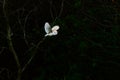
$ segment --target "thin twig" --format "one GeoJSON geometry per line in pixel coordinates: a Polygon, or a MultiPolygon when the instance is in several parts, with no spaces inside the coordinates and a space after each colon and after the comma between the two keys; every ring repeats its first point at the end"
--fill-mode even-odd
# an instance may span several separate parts
{"type": "Polygon", "coordinates": [[[52,1],[50,1],[50,11],[51,17],[54,21],[54,19],[52,8],[52,4],[53,6],[52,1]]]}
{"type": "Polygon", "coordinates": [[[2,72],[6,71],[7,75],[7,78],[10,80],[10,71],[6,68],[0,68],[0,74],[2,74],[2,72]]]}
{"type": "Polygon", "coordinates": [[[63,11],[64,1],[65,0],[62,0],[61,5],[61,7],[58,17],[60,17],[63,11]]]}
{"type": "MultiPolygon", "coordinates": [[[[52,4],[53,5],[51,1],[50,3],[50,12],[52,19],[54,19],[54,22],[60,17],[63,11],[64,1],[65,0],[62,0],[61,5],[61,7],[59,13],[55,18],[55,20],[54,18],[52,8],[52,4]]],[[[54,23],[53,22],[53,24],[54,24],[54,23]]]]}
{"type": "Polygon", "coordinates": [[[10,27],[8,18],[6,12],[5,8],[6,4],[6,0],[4,0],[3,3],[3,11],[6,22],[7,26],[7,37],[8,41],[9,49],[13,54],[18,68],[17,80],[20,80],[21,74],[21,66],[16,52],[13,46],[11,35],[11,28],[10,27]]]}
{"type": "Polygon", "coordinates": [[[36,46],[31,47],[28,51],[31,51],[32,49],[34,49],[33,55],[31,56],[31,58],[28,60],[28,62],[25,64],[25,66],[22,68],[22,73],[30,63],[33,59],[34,57],[38,48],[39,48],[39,46],[44,41],[46,37],[44,37],[42,40],[39,41],[36,46]],[[34,48],[35,48],[35,49],[34,48]]]}
{"type": "Polygon", "coordinates": [[[28,41],[26,37],[26,33],[25,26],[30,15],[36,8],[35,8],[30,11],[29,12],[26,16],[25,19],[23,27],[23,31],[25,43],[26,43],[28,47],[29,45],[28,41]]]}

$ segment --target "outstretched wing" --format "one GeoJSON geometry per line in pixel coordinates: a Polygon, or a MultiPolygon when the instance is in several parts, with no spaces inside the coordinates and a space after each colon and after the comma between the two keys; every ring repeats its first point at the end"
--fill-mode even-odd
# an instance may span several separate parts
{"type": "Polygon", "coordinates": [[[51,27],[47,21],[44,26],[45,31],[47,34],[51,32],[51,27]]]}
{"type": "Polygon", "coordinates": [[[52,31],[57,31],[59,28],[59,26],[57,25],[55,26],[53,26],[52,31]]]}

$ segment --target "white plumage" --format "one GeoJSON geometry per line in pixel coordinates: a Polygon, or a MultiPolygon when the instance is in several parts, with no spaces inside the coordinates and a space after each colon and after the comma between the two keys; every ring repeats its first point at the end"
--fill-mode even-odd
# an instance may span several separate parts
{"type": "Polygon", "coordinates": [[[58,34],[58,31],[56,31],[60,28],[58,27],[60,26],[56,25],[51,28],[51,27],[47,21],[44,26],[44,27],[46,34],[45,36],[53,36],[58,34]]]}

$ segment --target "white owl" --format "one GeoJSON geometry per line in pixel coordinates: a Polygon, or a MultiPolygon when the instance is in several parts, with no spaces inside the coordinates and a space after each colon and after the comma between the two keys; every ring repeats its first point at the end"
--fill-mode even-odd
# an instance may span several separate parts
{"type": "Polygon", "coordinates": [[[48,36],[53,36],[58,34],[58,31],[56,31],[60,28],[58,27],[60,26],[56,25],[51,28],[50,24],[47,22],[46,22],[44,26],[45,31],[46,33],[45,37],[48,36]]]}

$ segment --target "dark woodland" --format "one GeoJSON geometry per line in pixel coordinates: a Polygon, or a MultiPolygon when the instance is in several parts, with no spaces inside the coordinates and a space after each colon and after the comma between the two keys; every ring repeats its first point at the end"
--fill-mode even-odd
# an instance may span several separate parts
{"type": "Polygon", "coordinates": [[[120,35],[120,0],[0,0],[0,80],[120,80],[120,35]],[[49,36],[44,37],[46,33],[44,29],[44,26],[47,21],[51,26],[51,27],[58,24],[60,28],[57,35],[49,36]]]}

